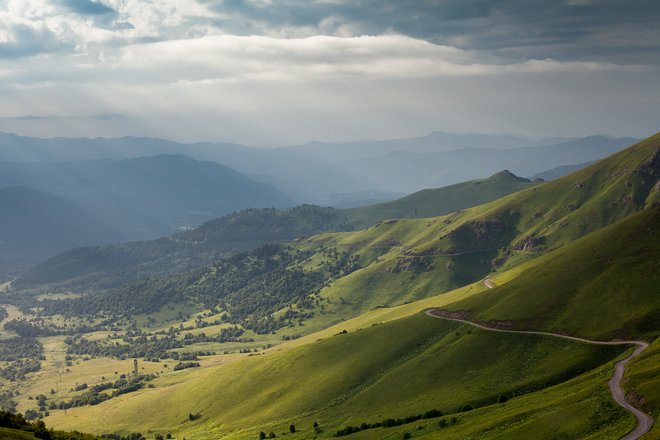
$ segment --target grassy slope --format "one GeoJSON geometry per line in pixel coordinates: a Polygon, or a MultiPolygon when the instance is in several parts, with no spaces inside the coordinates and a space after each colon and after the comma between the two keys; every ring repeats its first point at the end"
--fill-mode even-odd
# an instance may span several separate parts
{"type": "Polygon", "coordinates": [[[5,428],[0,427],[0,439],[7,440],[33,440],[37,437],[34,437],[33,433],[28,432],[15,429],[5,428]]]}
{"type": "Polygon", "coordinates": [[[478,179],[441,188],[423,190],[394,201],[350,209],[338,210],[339,216],[344,216],[355,226],[363,228],[385,219],[406,218],[421,218],[438,216],[488,202],[537,184],[526,179],[520,178],[505,170],[484,179],[478,179]]]}
{"type": "MultiPolygon", "coordinates": [[[[652,247],[658,209],[649,207],[659,196],[651,189],[657,179],[655,157],[660,135],[592,166],[589,174],[578,173],[507,197],[501,201],[437,219],[385,222],[360,233],[324,235],[302,242],[301,246],[340,245],[365,253],[381,253],[378,264],[387,264],[387,258],[403,259],[426,252],[439,253],[461,249],[479,251],[504,237],[512,242],[533,232],[546,236],[546,247],[564,246],[542,258],[529,261],[495,279],[502,286],[489,292],[475,286],[394,309],[378,309],[345,324],[347,328],[364,327],[347,335],[329,337],[331,330],[293,342],[300,348],[277,348],[268,354],[202,371],[187,383],[138,392],[94,407],[71,410],[66,418],[59,413],[50,418],[57,426],[96,429],[97,417],[107,429],[167,429],[183,431],[188,438],[212,438],[223,432],[238,438],[253,438],[260,429],[283,431],[291,421],[308,427],[317,418],[326,429],[325,436],[342,425],[378,421],[381,416],[403,416],[436,406],[449,412],[464,402],[489,398],[501,392],[512,393],[530,384],[548,385],[579,371],[594,369],[568,382],[459,416],[459,423],[443,432],[451,439],[482,432],[485,438],[549,438],[562,435],[568,438],[615,438],[634,425],[632,418],[611,403],[604,384],[611,373],[610,361],[617,353],[604,353],[601,348],[545,338],[489,334],[476,330],[466,335],[466,329],[419,315],[367,328],[367,323],[390,320],[432,305],[464,309],[471,305],[488,320],[491,308],[477,309],[497,294],[514,289],[518,278],[534,283],[533,273],[551,266],[555,275],[569,273],[575,264],[593,258],[602,265],[586,264],[584,281],[578,276],[545,279],[549,284],[535,298],[535,308],[546,311],[529,325],[581,322],[565,330],[588,336],[605,336],[626,323],[642,306],[646,316],[656,316],[658,305],[648,287],[649,267],[635,270],[639,263],[659,261],[652,247]],[[628,311],[600,321],[598,288],[607,288],[607,275],[620,277],[625,272],[628,311]],[[487,228],[484,240],[477,239],[480,222],[502,221],[506,227],[491,238],[487,228]],[[573,239],[622,218],[646,206],[646,211],[568,245],[573,239]],[[571,189],[590,191],[577,205],[565,209],[571,189]],[[557,292],[566,292],[559,303],[576,302],[566,307],[553,306],[557,292]],[[186,415],[190,411],[204,414],[198,422],[187,422],[186,415]],[[594,334],[594,322],[607,325],[594,334]],[[534,363],[521,364],[533,354],[534,363]],[[522,372],[515,377],[507,376],[508,371],[522,372]],[[314,344],[313,338],[327,338],[314,344]],[[592,190],[598,184],[603,192],[592,190]]],[[[650,389],[654,383],[654,361],[646,357],[632,364],[636,390],[650,389]]],[[[367,294],[345,285],[346,303],[362,295],[356,306],[370,304],[379,289],[367,294]]],[[[382,438],[402,432],[398,430],[374,430],[356,434],[352,438],[382,438]]],[[[658,330],[633,320],[626,333],[651,335],[658,330]]],[[[512,301],[495,319],[517,319],[517,303],[512,301]]],[[[658,407],[652,391],[647,397],[649,406],[658,407]]],[[[524,289],[520,281],[519,295],[536,291],[532,288],[524,289]]],[[[431,295],[436,283],[430,282],[426,295],[431,295]]],[[[400,288],[415,288],[402,279],[400,288]]],[[[351,275],[359,280],[364,269],[351,275]]]]}
{"type": "MultiPolygon", "coordinates": [[[[473,318],[483,320],[498,319],[511,320],[519,328],[538,328],[556,332],[603,338],[622,337],[658,336],[660,329],[657,325],[660,320],[660,297],[657,293],[660,282],[660,207],[647,209],[624,220],[587,236],[558,250],[515,269],[517,277],[492,290],[451,305],[454,310],[469,310],[473,318]]],[[[495,283],[505,282],[507,277],[496,278],[495,283]]]]}
{"type": "Polygon", "coordinates": [[[253,438],[260,429],[280,429],[291,422],[310,426],[315,420],[328,429],[326,436],[345,424],[358,424],[364,421],[375,422],[387,417],[402,417],[435,408],[454,413],[465,402],[476,406],[492,403],[501,394],[515,395],[554,384],[593,368],[615,357],[622,349],[597,347],[554,339],[515,335],[501,336],[418,315],[343,335],[335,336],[301,347],[249,358],[243,361],[205,370],[189,382],[121,397],[95,407],[70,410],[66,416],[59,412],[48,421],[55,426],[99,431],[99,420],[104,430],[179,431],[188,438],[216,438],[221,434],[237,430],[235,438],[253,438]],[[187,422],[188,412],[202,412],[200,421],[187,422]]]}
{"type": "MultiPolygon", "coordinates": [[[[657,258],[636,251],[654,243],[636,234],[653,232],[659,208],[651,208],[566,246],[495,280],[503,285],[491,291],[475,286],[393,309],[377,309],[344,325],[350,334],[331,336],[343,327],[339,325],[270,353],[202,371],[188,382],[120,398],[95,407],[71,410],[66,417],[59,413],[49,419],[56,427],[94,429],[96,417],[102,418],[104,429],[178,430],[188,438],[214,438],[223,433],[233,438],[253,438],[259,430],[282,432],[291,423],[308,427],[318,420],[330,436],[339,427],[418,413],[434,407],[453,413],[462,403],[490,403],[500,394],[514,394],[539,388],[545,388],[513,399],[504,405],[490,405],[459,416],[459,424],[441,431],[448,438],[461,438],[481,432],[485,438],[548,438],[562,434],[568,438],[616,438],[631,428],[635,422],[610,401],[605,384],[611,373],[611,361],[622,349],[598,347],[543,337],[493,334],[418,315],[403,317],[431,305],[450,308],[473,301],[478,304],[522,281],[533,284],[533,270],[551,267],[555,274],[567,273],[577,262],[571,257],[583,259],[606,252],[615,236],[623,240],[608,256],[614,269],[632,255],[658,262],[657,258]],[[201,412],[204,416],[198,422],[185,422],[187,412],[201,412]],[[639,239],[625,240],[631,234],[639,239]],[[561,382],[574,375],[575,380],[561,382]]],[[[648,406],[657,410],[658,402],[653,390],[657,382],[656,343],[652,352],[631,365],[631,385],[646,397],[648,406]]],[[[638,282],[649,274],[633,271],[628,274],[627,298],[654,311],[660,308],[650,291],[638,282]]],[[[422,422],[398,428],[363,431],[352,438],[392,438],[418,425],[426,427],[419,433],[433,437],[441,434],[434,422],[422,422]]],[[[593,312],[579,316],[580,330],[587,332],[599,319],[598,296],[575,295],[593,312]]],[[[542,300],[558,290],[551,285],[529,305],[542,310],[550,323],[572,310],[550,307],[542,300]]],[[[579,276],[556,280],[572,293],[581,282],[579,276]]],[[[626,314],[618,321],[612,316],[612,326],[624,325],[626,314]]],[[[505,302],[514,316],[518,313],[514,303],[505,302]]],[[[585,277],[600,279],[599,275],[584,270],[585,277]]]]}
{"type": "MultiPolygon", "coordinates": [[[[653,187],[660,174],[660,135],[656,135],[585,169],[548,183],[530,188],[483,205],[436,218],[383,221],[360,232],[322,234],[306,240],[302,245],[310,248],[326,246],[360,255],[369,263],[366,267],[334,282],[320,293],[331,302],[322,313],[307,323],[308,328],[318,329],[377,306],[391,306],[445,292],[473,282],[491,273],[493,258],[501,261],[500,271],[527,264],[551,249],[560,247],[648,206],[660,200],[660,192],[653,187]],[[523,244],[529,236],[545,237],[531,248],[534,252],[523,251],[523,244]]],[[[652,261],[645,263],[645,269],[638,268],[633,270],[652,270],[652,261]]],[[[648,246],[635,249],[632,253],[648,250],[648,246]]],[[[622,259],[621,265],[631,264],[622,259]]],[[[605,278],[594,282],[606,283],[605,278]]],[[[618,272],[628,270],[622,266],[618,272]]]]}

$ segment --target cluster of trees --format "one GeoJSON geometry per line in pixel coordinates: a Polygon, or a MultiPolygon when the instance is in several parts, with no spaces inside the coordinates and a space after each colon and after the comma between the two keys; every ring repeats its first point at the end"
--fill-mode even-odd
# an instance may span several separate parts
{"type": "Polygon", "coordinates": [[[186,362],[180,362],[175,365],[173,369],[173,371],[177,371],[189,368],[199,367],[201,363],[197,362],[194,362],[188,361],[186,362]]]}
{"type": "MultiPolygon", "coordinates": [[[[76,431],[72,432],[55,431],[46,427],[45,423],[41,420],[34,422],[30,422],[22,415],[0,410],[0,427],[18,430],[32,433],[36,438],[46,440],[99,440],[99,437],[88,434],[81,433],[76,431]]],[[[143,440],[141,439],[129,439],[132,440],[143,440]]]]}
{"type": "Polygon", "coordinates": [[[421,414],[408,416],[404,418],[391,418],[385,419],[381,422],[371,423],[364,422],[357,426],[348,426],[338,430],[335,436],[338,437],[352,434],[353,433],[374,428],[399,426],[420,420],[440,417],[444,416],[441,410],[433,409],[421,414]]]}
{"type": "Polygon", "coordinates": [[[2,339],[0,341],[0,361],[6,361],[4,362],[15,361],[21,359],[39,359],[43,354],[43,347],[40,342],[33,338],[29,338],[17,337],[18,338],[2,339]]]}
{"type": "Polygon", "coordinates": [[[23,380],[27,374],[41,370],[41,362],[39,362],[43,357],[43,347],[35,338],[15,338],[0,340],[0,360],[8,363],[0,369],[0,377],[13,382],[23,380]]]}
{"type": "Polygon", "coordinates": [[[215,354],[215,352],[205,351],[198,351],[191,353],[179,353],[173,350],[199,342],[252,342],[254,339],[241,339],[228,335],[242,334],[243,330],[230,328],[216,337],[208,337],[202,333],[198,335],[187,334],[182,340],[177,339],[175,333],[168,334],[163,337],[149,336],[142,334],[137,337],[124,336],[123,343],[116,342],[92,340],[79,336],[66,338],[68,355],[89,355],[95,357],[113,357],[118,359],[139,358],[156,362],[162,359],[183,360],[196,360],[198,356],[206,356],[215,354]]]}
{"type": "Polygon", "coordinates": [[[121,395],[139,390],[145,386],[145,383],[154,379],[157,376],[153,374],[140,374],[142,375],[124,376],[114,382],[105,382],[89,387],[89,390],[82,394],[73,398],[69,401],[51,402],[48,409],[68,409],[74,407],[89,405],[96,405],[102,402],[121,395]],[[114,390],[110,393],[104,392],[111,389],[114,390]]]}
{"type": "MultiPolygon", "coordinates": [[[[16,412],[17,404],[14,398],[15,395],[13,391],[9,390],[0,391],[0,410],[11,412],[16,412]]],[[[18,391],[16,391],[16,396],[19,396],[18,391]]]]}
{"type": "Polygon", "coordinates": [[[51,336],[58,333],[49,328],[32,323],[25,319],[15,319],[5,323],[3,327],[7,330],[13,331],[21,337],[28,338],[32,338],[44,336],[51,336]]]}
{"type": "MultiPolygon", "coordinates": [[[[146,440],[144,436],[140,433],[132,433],[126,436],[123,436],[119,434],[102,434],[101,437],[102,439],[117,440],[146,440]]],[[[171,438],[171,435],[170,437],[167,438],[171,438]]]]}
{"type": "MultiPolygon", "coordinates": [[[[168,305],[185,302],[200,304],[212,310],[224,310],[223,320],[261,334],[270,333],[282,327],[299,323],[312,316],[310,310],[314,304],[311,298],[331,279],[348,274],[360,267],[358,258],[329,248],[324,250],[325,262],[313,270],[302,269],[300,265],[313,255],[312,251],[296,250],[286,245],[268,244],[254,250],[223,259],[214,264],[194,271],[158,279],[142,279],[124,287],[78,298],[59,300],[45,300],[40,303],[43,314],[62,314],[66,316],[100,316],[104,313],[114,314],[116,318],[152,313],[168,305]],[[276,319],[272,314],[276,311],[293,305],[297,306],[276,319]]],[[[226,334],[226,340],[237,336],[226,334]]]]}
{"type": "Polygon", "coordinates": [[[126,337],[123,344],[116,342],[114,344],[100,341],[93,341],[83,337],[69,337],[64,341],[68,344],[67,351],[68,354],[84,355],[90,355],[94,357],[112,357],[120,359],[135,358],[166,359],[171,358],[173,353],[170,350],[182,348],[184,344],[173,335],[168,335],[164,337],[158,338],[154,336],[150,338],[144,335],[134,338],[126,337]]]}
{"type": "Polygon", "coordinates": [[[245,330],[234,325],[233,327],[223,328],[218,336],[209,336],[202,332],[197,334],[187,333],[184,335],[183,342],[184,345],[190,345],[198,343],[215,342],[219,343],[232,342],[253,342],[254,338],[240,338],[245,332],[245,330]]]}

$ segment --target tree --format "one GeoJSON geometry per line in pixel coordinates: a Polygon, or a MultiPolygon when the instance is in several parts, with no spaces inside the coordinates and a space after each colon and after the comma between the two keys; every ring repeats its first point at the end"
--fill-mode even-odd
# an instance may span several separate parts
{"type": "Polygon", "coordinates": [[[259,439],[261,440],[265,440],[267,437],[265,433],[266,432],[261,431],[259,434],[259,439]]]}

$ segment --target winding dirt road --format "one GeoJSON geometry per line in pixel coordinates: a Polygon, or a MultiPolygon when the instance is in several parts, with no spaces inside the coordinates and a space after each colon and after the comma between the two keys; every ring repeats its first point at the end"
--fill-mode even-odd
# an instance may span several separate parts
{"type": "MultiPolygon", "coordinates": [[[[631,359],[640,355],[649,345],[647,342],[638,340],[616,341],[598,341],[548,332],[534,331],[508,330],[491,327],[464,319],[456,317],[452,317],[451,313],[438,309],[429,309],[424,312],[429,316],[436,318],[463,323],[483,330],[506,333],[529,334],[555,337],[565,339],[596,345],[636,345],[637,347],[630,355],[616,363],[613,376],[608,383],[613,399],[622,407],[631,413],[636,417],[638,423],[635,429],[622,438],[622,440],[636,440],[650,431],[654,423],[653,418],[636,408],[626,401],[624,392],[621,386],[621,382],[625,371],[625,366],[631,359]]],[[[483,282],[488,288],[492,288],[491,281],[487,279],[483,282]]]]}

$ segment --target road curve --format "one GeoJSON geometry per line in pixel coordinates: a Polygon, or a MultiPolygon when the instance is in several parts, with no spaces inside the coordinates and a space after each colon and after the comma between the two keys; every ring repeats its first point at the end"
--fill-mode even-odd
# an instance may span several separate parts
{"type": "MultiPolygon", "coordinates": [[[[613,399],[622,407],[635,416],[638,422],[635,429],[622,438],[622,440],[636,440],[650,431],[654,423],[654,419],[642,411],[636,408],[626,401],[624,392],[621,386],[621,382],[625,371],[625,366],[631,359],[640,355],[649,345],[647,342],[639,340],[609,341],[599,341],[548,332],[515,330],[508,330],[491,327],[464,319],[447,316],[447,312],[437,309],[428,309],[424,312],[429,316],[436,318],[463,323],[484,330],[505,333],[527,334],[547,336],[561,338],[596,345],[637,345],[636,349],[628,356],[615,364],[614,374],[608,383],[613,399]]],[[[491,289],[490,280],[485,280],[484,284],[491,289]]]]}

